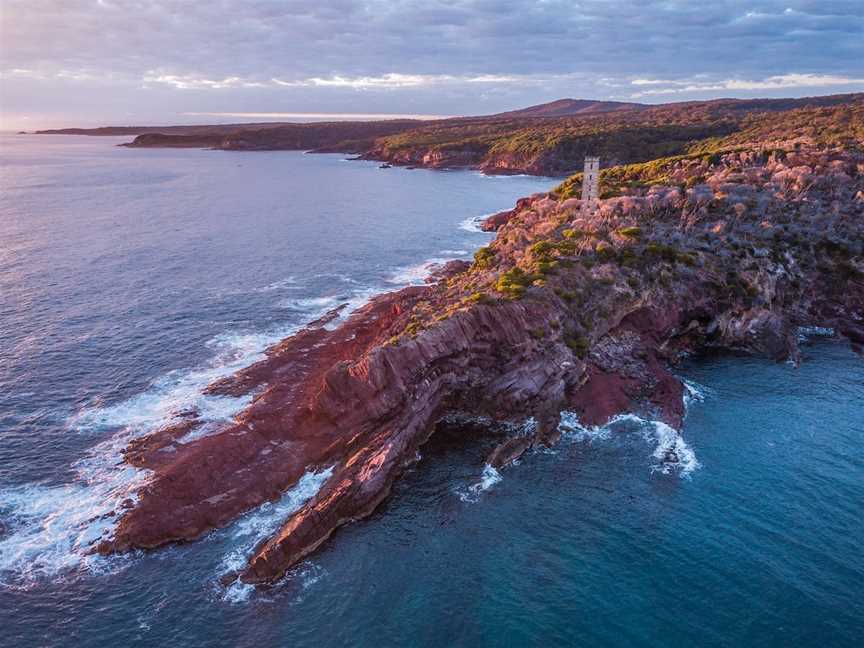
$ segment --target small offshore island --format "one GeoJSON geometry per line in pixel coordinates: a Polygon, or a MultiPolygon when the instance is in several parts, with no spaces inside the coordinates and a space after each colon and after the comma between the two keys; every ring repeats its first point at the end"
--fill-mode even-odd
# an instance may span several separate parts
{"type": "MultiPolygon", "coordinates": [[[[223,582],[274,583],[342,525],[369,515],[387,497],[392,485],[444,417],[481,417],[511,426],[511,435],[488,456],[489,469],[502,469],[534,446],[552,446],[567,426],[602,426],[622,413],[645,417],[668,432],[660,460],[672,470],[678,465],[686,387],[671,371],[683,356],[711,348],[797,362],[800,329],[828,329],[848,340],[859,354],[864,343],[864,96],[849,95],[802,100],[720,101],[646,108],[638,105],[606,106],[582,116],[510,115],[429,125],[383,136],[380,130],[406,128],[401,122],[370,125],[364,135],[355,125],[294,125],[282,133],[313,133],[327,150],[349,150],[386,163],[536,173],[577,168],[586,153],[602,156],[598,209],[583,211],[580,172],[547,193],[530,196],[485,222],[498,236],[469,262],[452,262],[440,268],[429,284],[379,296],[343,319],[341,307],[269,349],[266,359],[206,387],[211,395],[253,394],[251,404],[225,429],[181,444],[180,440],[201,423],[196,412],[187,412],[173,424],[134,441],[124,450],[125,463],[152,472],[136,498],[125,501],[114,532],[97,546],[105,555],[193,540],[266,502],[277,500],[310,472],[322,477],[323,486],[255,550],[244,567],[223,582]]],[[[207,146],[256,149],[272,147],[277,129],[213,135],[140,133],[132,146],[207,146]]]]}

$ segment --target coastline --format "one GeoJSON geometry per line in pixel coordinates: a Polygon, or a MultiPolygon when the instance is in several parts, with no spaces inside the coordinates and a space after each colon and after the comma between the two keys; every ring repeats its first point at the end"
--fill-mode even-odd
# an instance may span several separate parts
{"type": "MultiPolygon", "coordinates": [[[[695,190],[685,196],[674,186],[652,188],[646,196],[602,200],[597,218],[579,218],[579,200],[547,193],[521,200],[513,211],[496,214],[497,239],[469,267],[455,266],[432,284],[379,295],[331,330],[318,321],[268,350],[266,359],[206,388],[208,394],[234,397],[254,393],[252,403],[228,428],[179,448],[158,442],[135,455],[135,461],[155,472],[144,498],[121,517],[114,537],[99,547],[106,554],[194,539],[286,491],[307,471],[333,471],[320,490],[291,515],[280,530],[261,542],[237,577],[245,584],[270,584],[325,542],[338,527],[373,513],[433,431],[435,422],[447,412],[464,412],[517,426],[487,459],[488,473],[481,483],[492,483],[530,448],[555,445],[564,429],[590,434],[622,419],[653,426],[659,470],[688,474],[699,465],[680,433],[690,392],[670,371],[681,356],[705,348],[720,348],[798,362],[797,334],[800,326],[832,327],[860,349],[864,331],[858,320],[864,296],[857,269],[825,247],[795,246],[796,260],[769,251],[778,234],[798,241],[799,232],[769,231],[732,266],[725,252],[759,232],[752,224],[797,210],[798,226],[812,235],[826,226],[823,214],[812,209],[813,195],[839,187],[851,198],[861,180],[857,155],[809,150],[766,159],[745,151],[725,154],[706,185],[716,196],[739,166],[749,170],[750,188],[771,200],[745,218],[734,197],[709,204],[695,190]],[[826,181],[797,186],[787,171],[805,167],[820,170],[826,181]],[[846,272],[845,292],[821,293],[831,273],[846,272]],[[706,238],[719,234],[710,211],[724,214],[723,244],[705,245],[706,238]],[[573,241],[588,235],[569,232],[590,232],[594,242],[586,254],[573,241]],[[730,277],[731,267],[745,267],[748,274],[730,277]]],[[[861,200],[845,203],[853,220],[832,221],[832,226],[858,231],[861,200]]],[[[708,169],[675,159],[671,168],[690,175],[708,169]]],[[[841,240],[857,240],[848,231],[841,240]]]]}

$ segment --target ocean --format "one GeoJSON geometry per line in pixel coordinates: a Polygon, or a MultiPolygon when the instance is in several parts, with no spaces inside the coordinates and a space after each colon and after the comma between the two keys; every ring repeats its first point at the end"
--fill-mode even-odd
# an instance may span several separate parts
{"type": "Polygon", "coordinates": [[[689,358],[677,371],[689,384],[688,412],[681,436],[659,424],[626,416],[601,429],[584,429],[564,415],[562,442],[553,449],[533,451],[499,474],[482,463],[495,440],[481,424],[444,422],[390,498],[371,518],[342,529],[273,589],[223,588],[218,580],[310,495],[325,475],[310,473],[283,498],[192,544],[108,559],[91,555],[87,549],[115,523],[109,511],[147,476],[118,463],[123,444],[195,405],[215,427],[232,418],[246,400],[200,396],[200,387],[258,359],[265,348],[341,302],[357,308],[376,293],[423,281],[433,264],[470,255],[491,238],[476,227],[478,217],[512,206],[517,198],[553,187],[555,178],[487,177],[474,172],[390,169],[338,155],[125,149],[114,146],[128,138],[0,135],[0,646],[392,646],[694,646],[854,646],[864,638],[864,485],[864,362],[846,346],[816,332],[805,332],[801,367],[754,358],[723,355],[689,358]],[[674,443],[684,469],[665,472],[656,457],[674,443]]]}

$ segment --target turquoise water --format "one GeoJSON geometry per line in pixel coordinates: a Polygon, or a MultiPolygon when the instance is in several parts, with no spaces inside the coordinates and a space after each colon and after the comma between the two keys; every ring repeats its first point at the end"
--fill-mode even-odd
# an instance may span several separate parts
{"type": "Polygon", "coordinates": [[[116,440],[151,429],[191,402],[205,408],[216,425],[240,404],[198,397],[201,383],[254,359],[263,347],[337,302],[361,303],[371,293],[422,280],[425,260],[465,257],[489,238],[472,230],[470,218],[507,207],[518,197],[549,187],[551,180],[388,169],[327,155],[124,150],[101,138],[4,138],[0,235],[0,646],[218,645],[342,645],[853,646],[864,636],[864,424],[864,362],[842,344],[815,337],[806,343],[800,368],[751,358],[720,356],[690,359],[679,371],[695,389],[683,433],[694,460],[687,474],[659,472],[653,454],[659,442],[650,425],[627,420],[603,430],[569,432],[554,450],[533,452],[498,476],[483,473],[483,459],[496,442],[494,431],[467,422],[443,424],[385,505],[372,518],[344,529],[274,589],[226,592],[217,583],[227,564],[292,508],[290,496],[190,545],[108,560],[87,556],[85,547],[106,524],[103,504],[137,479],[116,465],[116,440]]]}

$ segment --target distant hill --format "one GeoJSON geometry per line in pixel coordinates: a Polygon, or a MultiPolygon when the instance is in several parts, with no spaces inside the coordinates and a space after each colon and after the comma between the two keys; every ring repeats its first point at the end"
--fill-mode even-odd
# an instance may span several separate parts
{"type": "Polygon", "coordinates": [[[140,126],[106,126],[94,128],[68,128],[52,129],[35,131],[35,134],[56,134],[102,136],[126,136],[148,134],[156,134],[193,136],[214,136],[251,130],[289,125],[293,122],[270,122],[264,123],[255,122],[251,123],[242,123],[207,125],[140,126]]]}
{"type": "Polygon", "coordinates": [[[526,173],[540,175],[569,175],[582,167],[586,155],[600,155],[603,167],[643,162],[663,157],[686,154],[698,143],[710,147],[713,140],[738,134],[743,137],[757,126],[763,134],[771,130],[773,139],[786,140],[798,138],[826,144],[832,139],[859,138],[861,108],[864,104],[864,93],[831,96],[771,99],[723,99],[650,105],[565,100],[493,116],[425,123],[414,129],[379,138],[364,157],[400,165],[446,168],[466,167],[479,169],[487,173],[526,173]],[[806,110],[813,127],[801,123],[799,111],[806,110]],[[584,110],[575,114],[553,115],[557,110],[584,110]]]}
{"type": "Polygon", "coordinates": [[[564,99],[495,115],[449,118],[431,121],[412,120],[292,123],[266,123],[161,127],[108,127],[97,129],[68,129],[39,132],[97,135],[138,135],[125,146],[210,148],[226,150],[298,150],[360,154],[364,158],[398,165],[445,168],[476,168],[488,173],[524,173],[555,176],[567,176],[581,168],[586,155],[600,155],[603,167],[637,163],[714,148],[721,139],[729,144],[754,138],[774,142],[798,140],[812,144],[854,146],[849,142],[864,142],[861,123],[864,93],[815,97],[770,99],[722,99],[650,105],[623,102],[564,99]]]}
{"type": "Polygon", "coordinates": [[[560,117],[587,114],[605,113],[623,110],[636,110],[648,108],[645,104],[610,101],[588,100],[566,98],[521,109],[496,114],[491,117],[560,117]]]}

